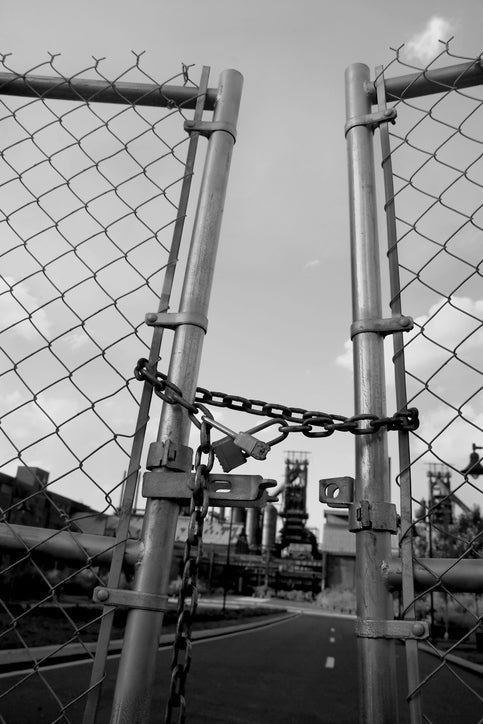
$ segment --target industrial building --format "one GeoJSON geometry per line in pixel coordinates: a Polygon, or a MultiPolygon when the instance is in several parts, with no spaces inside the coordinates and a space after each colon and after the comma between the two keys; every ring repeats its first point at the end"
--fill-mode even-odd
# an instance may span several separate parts
{"type": "MultiPolygon", "coordinates": [[[[204,525],[203,554],[199,571],[200,580],[207,589],[216,590],[220,588],[250,595],[264,590],[277,592],[299,590],[315,596],[327,582],[335,568],[333,556],[344,551],[326,551],[322,556],[315,533],[307,527],[307,493],[308,453],[287,452],[286,456],[284,481],[280,487],[281,504],[280,511],[270,502],[262,508],[211,508],[204,525]]],[[[49,473],[39,468],[20,466],[15,477],[0,473],[0,504],[2,512],[2,522],[11,526],[20,525],[57,531],[64,530],[104,536],[115,535],[118,519],[117,515],[106,515],[76,501],[53,492],[48,487],[49,473]]],[[[34,551],[25,560],[21,567],[25,575],[33,556],[34,568],[45,572],[47,580],[58,580],[60,570],[71,580],[72,576],[67,563],[54,560],[44,553],[34,551]]],[[[178,523],[171,576],[175,581],[181,573],[188,518],[181,514],[178,523]]],[[[143,518],[143,510],[133,512],[129,535],[135,539],[139,536],[143,518]]],[[[3,576],[3,587],[13,594],[12,581],[8,574],[3,576]]],[[[4,552],[2,569],[8,568],[12,553],[4,552]]],[[[329,530],[333,527],[332,517],[326,515],[326,524],[329,530]]],[[[342,577],[344,581],[349,581],[351,575],[346,571],[342,577]]],[[[105,571],[95,569],[96,577],[102,576],[105,571]]],[[[127,570],[125,584],[129,586],[130,574],[127,570]]],[[[20,569],[15,566],[17,578],[20,569]]]]}

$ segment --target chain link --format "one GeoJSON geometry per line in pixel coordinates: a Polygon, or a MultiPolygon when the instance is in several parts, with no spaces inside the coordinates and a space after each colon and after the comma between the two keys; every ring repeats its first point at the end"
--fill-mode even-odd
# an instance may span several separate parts
{"type": "Polygon", "coordinates": [[[200,428],[200,424],[196,417],[199,409],[205,410],[205,405],[241,411],[246,413],[281,420],[279,430],[283,435],[279,438],[284,440],[288,433],[302,432],[307,438],[322,438],[330,436],[335,432],[349,432],[355,435],[366,435],[373,434],[385,426],[388,431],[404,430],[413,431],[419,427],[419,416],[417,408],[412,407],[397,413],[391,417],[381,417],[371,414],[362,414],[349,417],[320,411],[316,411],[253,399],[210,390],[197,386],[193,404],[187,401],[178,387],[168,380],[166,375],[153,369],[146,359],[140,359],[135,369],[136,379],[151,382],[158,397],[171,404],[179,404],[187,409],[193,422],[200,428]]]}
{"type": "Polygon", "coordinates": [[[182,581],[180,587],[177,610],[178,617],[172,653],[170,690],[165,712],[164,724],[171,724],[177,710],[178,714],[177,723],[182,724],[186,721],[186,706],[185,689],[187,676],[190,668],[192,647],[191,634],[192,625],[196,612],[198,600],[198,571],[202,553],[202,540],[204,521],[208,512],[209,502],[208,485],[209,475],[214,463],[214,454],[210,438],[210,425],[203,421],[200,426],[200,443],[195,454],[195,470],[194,487],[190,503],[188,533],[184,548],[182,581]],[[202,462],[203,455],[207,455],[206,462],[202,462]]]}

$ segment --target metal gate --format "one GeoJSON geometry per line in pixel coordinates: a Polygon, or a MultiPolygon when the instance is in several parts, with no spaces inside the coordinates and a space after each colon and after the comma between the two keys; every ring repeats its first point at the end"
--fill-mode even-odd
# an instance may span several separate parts
{"type": "Polygon", "coordinates": [[[231,154],[235,139],[242,78],[237,71],[224,71],[217,88],[208,88],[209,68],[203,68],[199,85],[191,80],[188,66],[164,83],[151,78],[138,54],[129,68],[115,79],[105,77],[101,60],[75,75],[65,76],[56,57],[26,73],[17,73],[5,55],[0,76],[0,202],[2,347],[0,381],[3,404],[0,438],[2,622],[2,664],[20,672],[1,689],[1,710],[7,718],[21,700],[30,700],[41,721],[95,721],[111,641],[120,636],[115,610],[128,609],[117,685],[112,706],[112,721],[147,721],[155,671],[154,660],[166,604],[176,524],[181,504],[191,504],[190,534],[185,555],[187,600],[182,599],[170,705],[184,716],[183,680],[189,664],[189,621],[196,607],[196,551],[208,500],[209,470],[213,455],[207,429],[195,416],[200,410],[183,401],[194,397],[231,154]],[[187,209],[199,136],[207,137],[204,166],[178,312],[169,312],[187,209]],[[60,695],[48,666],[76,655],[92,660],[90,677],[78,676],[60,695]],[[174,330],[168,375],[156,376],[164,329],[174,330]],[[47,610],[54,623],[56,644],[40,645],[35,636],[47,610]],[[188,439],[191,418],[202,428],[193,477],[188,439]],[[146,511],[136,515],[139,470],[148,466],[146,511]],[[78,608],[74,594],[95,588],[93,606],[78,608]],[[154,387],[164,402],[157,434],[149,421],[160,414],[152,404],[154,387]],[[158,484],[161,470],[179,475],[164,487],[158,484]]]}
{"type": "Polygon", "coordinates": [[[400,50],[386,68],[379,67],[372,78],[366,65],[351,65],[346,73],[347,107],[346,133],[349,159],[353,285],[353,337],[356,411],[370,425],[371,414],[384,415],[386,393],[395,399],[400,414],[419,414],[419,428],[387,436],[385,431],[357,438],[355,490],[350,507],[357,539],[358,633],[361,722],[396,722],[398,685],[406,697],[407,709],[400,714],[405,722],[443,722],[450,703],[457,702],[462,721],[481,721],[483,714],[483,688],[464,672],[483,672],[482,546],[483,542],[481,463],[483,408],[481,373],[483,299],[481,281],[483,222],[483,69],[480,59],[456,58],[445,44],[440,55],[425,69],[407,65],[400,50]],[[381,235],[387,237],[388,275],[381,274],[378,234],[384,203],[386,223],[381,235]],[[407,682],[396,673],[397,641],[405,642],[407,682]],[[384,337],[393,343],[393,370],[384,364],[384,337]],[[375,172],[373,136],[379,137],[382,176],[375,172]],[[400,553],[392,557],[391,539],[397,533],[400,553]],[[382,308],[387,288],[391,297],[385,315],[382,308]],[[400,510],[391,501],[399,490],[400,510]],[[394,603],[393,590],[402,591],[394,603]]]}

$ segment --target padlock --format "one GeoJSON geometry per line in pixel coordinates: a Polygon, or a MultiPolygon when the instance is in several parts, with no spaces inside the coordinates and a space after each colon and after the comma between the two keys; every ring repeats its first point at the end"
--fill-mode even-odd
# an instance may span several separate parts
{"type": "Polygon", "coordinates": [[[245,463],[248,456],[242,449],[235,444],[232,438],[227,436],[212,443],[213,451],[217,458],[224,472],[229,472],[235,468],[245,463]]]}
{"type": "Polygon", "coordinates": [[[237,433],[214,419],[203,416],[202,420],[217,429],[228,435],[233,441],[235,445],[240,448],[250,456],[258,460],[264,460],[270,450],[270,445],[257,439],[257,438],[250,434],[251,431],[237,433]]]}

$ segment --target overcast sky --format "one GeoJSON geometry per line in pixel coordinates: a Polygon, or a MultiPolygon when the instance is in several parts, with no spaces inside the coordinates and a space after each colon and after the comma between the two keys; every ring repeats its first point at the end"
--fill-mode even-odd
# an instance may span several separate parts
{"type": "MultiPolygon", "coordinates": [[[[190,71],[195,82],[203,65],[211,65],[211,87],[225,68],[235,68],[243,74],[245,82],[210,309],[209,323],[199,381],[203,387],[288,405],[348,415],[353,413],[352,376],[345,351],[351,319],[349,238],[345,138],[344,69],[353,62],[364,62],[372,68],[389,62],[394,56],[392,49],[405,43],[405,58],[416,65],[425,65],[438,51],[438,41],[454,37],[452,52],[469,57],[480,55],[483,8],[480,0],[407,2],[349,0],[338,4],[314,0],[249,0],[240,3],[218,0],[151,1],[89,0],[80,3],[29,0],[3,5],[0,50],[12,53],[9,64],[20,72],[46,61],[48,51],[62,54],[56,64],[67,75],[90,65],[93,57],[103,59],[103,74],[113,78],[132,63],[131,50],[144,53],[141,67],[160,81],[178,73],[182,63],[196,65],[190,71]]],[[[297,434],[272,451],[267,462],[247,465],[239,472],[252,472],[282,480],[285,450],[309,451],[309,525],[321,527],[322,510],[318,500],[318,478],[354,474],[353,437],[342,433],[315,442],[297,434]]],[[[223,418],[241,430],[258,423],[260,419],[241,415],[223,418]]],[[[465,449],[454,452],[456,467],[466,465],[471,441],[465,449]]],[[[429,315],[430,302],[414,316],[429,315]]],[[[468,304],[482,303],[476,291],[468,304]]],[[[89,503],[88,493],[78,495],[89,503]]]]}

